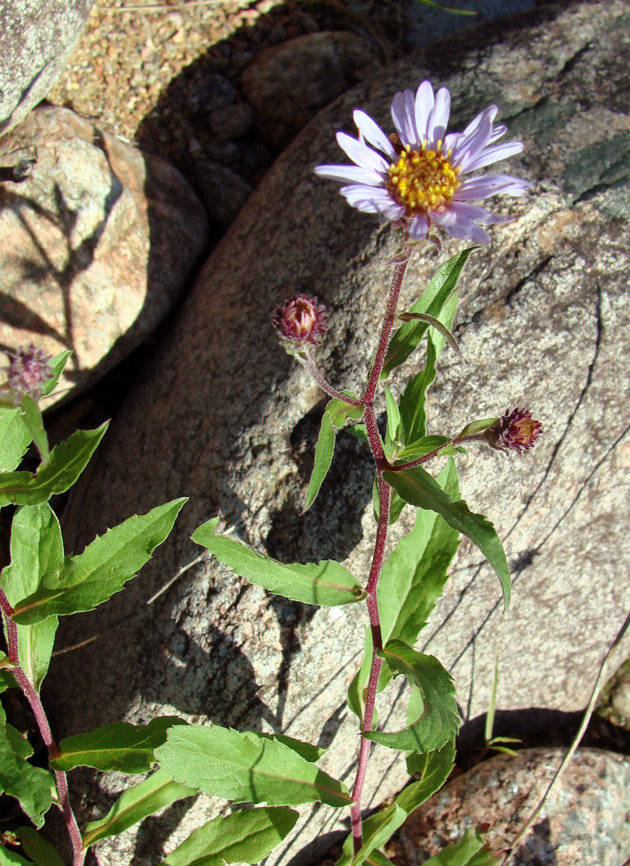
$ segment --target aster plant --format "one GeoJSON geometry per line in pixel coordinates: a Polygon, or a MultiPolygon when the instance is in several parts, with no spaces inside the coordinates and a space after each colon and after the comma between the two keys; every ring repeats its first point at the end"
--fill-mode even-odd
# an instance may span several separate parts
{"type": "MultiPolygon", "coordinates": [[[[6,794],[19,800],[24,818],[0,836],[0,865],[83,866],[90,847],[133,826],[168,804],[200,792],[250,807],[215,816],[163,859],[160,866],[220,866],[231,863],[259,863],[287,838],[301,817],[295,806],[319,803],[349,815],[351,830],[336,866],[388,866],[387,842],[411,812],[443,786],[453,767],[459,720],[453,678],[436,657],[417,651],[416,642],[442,592],[462,533],[475,543],[496,574],[506,609],[512,586],[505,554],[492,523],[460,499],[455,459],[467,446],[523,456],[540,437],[541,426],[524,407],[467,423],[457,435],[428,435],[424,401],[446,344],[459,351],[451,330],[456,310],[455,287],[473,247],[449,257],[410,310],[399,311],[399,294],[412,256],[423,241],[439,242],[439,233],[483,244],[491,240],[484,227],[510,220],[474,202],[500,194],[524,195],[529,184],[508,174],[470,174],[521,151],[521,142],[500,143],[506,127],[495,124],[497,106],[485,108],[462,132],[448,132],[450,93],[423,81],[417,90],[397,93],[392,104],[393,132],[388,136],[363,110],[353,112],[359,138],[337,133],[338,143],[355,165],[320,165],[316,175],[342,182],[341,193],[352,207],[390,219],[400,242],[371,369],[359,394],[333,387],[319,371],[313,354],[328,334],[326,308],[314,297],[297,294],[278,306],[271,320],[284,348],[308,370],[329,398],[322,419],[304,510],[312,506],[331,465],[337,431],[346,425],[370,450],[375,468],[375,543],[368,575],[355,575],[338,562],[280,563],[219,531],[220,516],[197,528],[192,539],[249,582],[292,600],[327,607],[365,603],[367,625],[363,659],[348,690],[348,706],[357,718],[358,747],[352,788],[316,766],[325,749],[284,735],[234,730],[217,724],[196,725],[174,717],[157,718],[139,726],[118,722],[56,742],[39,693],[51,658],[59,617],[95,608],[123,588],[167,537],[185,500],[177,499],[112,528],[78,554],[65,553],[60,525],[48,501],[76,483],[108,426],[77,433],[50,449],[38,401],[53,390],[69,352],[51,359],[33,346],[13,352],[0,394],[0,505],[13,507],[9,563],[0,575],[0,606],[7,651],[0,654],[0,690],[20,689],[49,760],[32,763],[33,749],[0,709],[0,781],[6,794]],[[108,814],[80,829],[66,775],[78,766],[148,776],[122,793],[108,814]],[[386,807],[366,818],[364,788],[370,752],[374,746],[403,752],[413,781],[386,807]],[[395,732],[376,724],[379,694],[398,676],[408,683],[408,725],[395,732]],[[412,377],[397,400],[385,381],[426,340],[425,366],[412,377]],[[46,815],[54,806],[61,812],[70,844],[58,852],[45,837],[46,815]],[[412,529],[388,552],[388,529],[407,505],[418,509],[412,529]],[[34,472],[19,467],[29,447],[40,463],[34,472]],[[424,467],[439,456],[447,461],[436,476],[424,467]],[[386,418],[384,434],[378,427],[377,414],[384,403],[386,418]]],[[[486,844],[485,828],[476,828],[429,861],[427,866],[489,866],[498,860],[486,844]]]]}

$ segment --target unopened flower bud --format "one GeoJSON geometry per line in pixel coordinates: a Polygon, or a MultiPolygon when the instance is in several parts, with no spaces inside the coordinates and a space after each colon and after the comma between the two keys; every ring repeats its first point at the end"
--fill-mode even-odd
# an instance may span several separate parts
{"type": "Polygon", "coordinates": [[[9,362],[7,386],[14,396],[19,399],[28,395],[35,401],[39,400],[43,393],[43,387],[52,374],[51,357],[42,350],[32,344],[28,347],[20,347],[15,351],[9,353],[9,362]]]}
{"type": "Polygon", "coordinates": [[[533,419],[529,410],[516,408],[511,413],[508,411],[484,432],[483,436],[490,446],[507,454],[512,451],[520,455],[526,450],[534,446],[542,431],[542,424],[538,421],[533,419]]]}
{"type": "Polygon", "coordinates": [[[288,342],[294,348],[299,350],[305,348],[306,344],[318,345],[327,329],[327,315],[326,308],[317,302],[318,299],[300,295],[287,300],[282,307],[277,307],[271,321],[283,340],[288,342]]]}

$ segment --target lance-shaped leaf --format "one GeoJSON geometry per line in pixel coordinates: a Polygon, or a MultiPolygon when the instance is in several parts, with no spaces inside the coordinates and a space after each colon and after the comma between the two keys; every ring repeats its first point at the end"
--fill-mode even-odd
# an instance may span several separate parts
{"type": "Polygon", "coordinates": [[[29,743],[16,728],[5,722],[5,714],[0,706],[0,792],[18,799],[23,810],[38,828],[43,825],[45,815],[51,806],[54,783],[52,774],[48,771],[30,764],[27,759],[34,753],[29,743]]]}
{"type": "Polygon", "coordinates": [[[163,807],[181,799],[195,795],[197,791],[189,785],[175,782],[165,770],[159,770],[141,783],[125,791],[117,800],[108,814],[102,819],[88,824],[82,835],[84,849],[106,837],[118,835],[145,818],[153,814],[163,807]]]}
{"type": "Polygon", "coordinates": [[[56,849],[45,840],[42,837],[37,831],[30,827],[19,827],[14,833],[25,852],[37,866],[65,866],[64,862],[56,849]]]}
{"type": "MultiPolygon", "coordinates": [[[[10,604],[14,607],[22,600],[35,592],[43,579],[49,575],[58,575],[63,565],[64,554],[62,534],[57,517],[46,503],[35,506],[23,506],[16,513],[13,519],[11,534],[11,564],[3,569],[0,581],[10,604]]],[[[38,693],[47,672],[53,649],[58,620],[57,616],[52,616],[33,625],[17,625],[19,656],[22,668],[38,693]]]]}
{"type": "Polygon", "coordinates": [[[454,686],[450,675],[435,657],[417,652],[400,641],[389,641],[382,652],[383,657],[394,675],[402,673],[422,697],[423,711],[417,720],[400,731],[392,732],[373,731],[363,733],[365,737],[393,749],[424,752],[439,749],[455,737],[459,727],[459,720],[454,686]]]}
{"type": "Polygon", "coordinates": [[[500,419],[496,418],[490,418],[480,419],[467,424],[457,437],[462,438],[480,434],[484,432],[500,419]]]}
{"type": "Polygon", "coordinates": [[[335,866],[359,866],[363,863],[372,863],[376,866],[382,866],[388,860],[377,849],[385,845],[413,811],[443,786],[453,766],[455,750],[453,740],[441,749],[427,753],[421,771],[421,778],[407,786],[396,798],[392,804],[366,819],[363,823],[363,845],[355,855],[353,849],[353,839],[350,833],[343,846],[343,853],[335,866]]]}
{"type": "MultiPolygon", "coordinates": [[[[448,260],[436,273],[420,298],[412,306],[409,312],[426,314],[443,322],[442,312],[456,286],[464,266],[473,248],[468,248],[448,260]]],[[[429,327],[428,323],[421,321],[413,321],[404,324],[395,332],[389,346],[381,378],[386,379],[395,367],[403,363],[417,346],[429,327]]]]}
{"type": "Polygon", "coordinates": [[[472,828],[467,830],[462,838],[456,842],[448,846],[442,851],[425,861],[423,866],[496,866],[503,859],[500,853],[492,852],[485,843],[483,833],[478,829],[472,828]]]}
{"type": "Polygon", "coordinates": [[[153,550],[167,538],[186,499],[180,498],[153,509],[145,515],[133,516],[90,543],[81,554],[66,558],[61,574],[49,574],[44,576],[36,592],[16,605],[13,618],[18,623],[32,624],[53,615],[62,615],[91,610],[122,589],[126,581],[134,577],[150,558],[153,550]]]}
{"type": "Polygon", "coordinates": [[[463,361],[463,356],[461,351],[459,345],[447,326],[443,324],[440,320],[428,314],[411,312],[400,314],[399,318],[404,322],[421,321],[436,329],[444,337],[446,341],[456,353],[463,361]]]}
{"type": "Polygon", "coordinates": [[[21,404],[22,418],[38,451],[43,465],[49,459],[49,449],[48,438],[44,426],[43,417],[38,405],[29,395],[22,397],[21,404]]]}
{"type": "Polygon", "coordinates": [[[443,491],[433,477],[419,466],[412,469],[384,473],[385,480],[395,488],[402,498],[411,504],[440,514],[449,525],[471,539],[482,552],[498,576],[502,587],[505,610],[509,606],[511,591],[511,580],[504,550],[493,524],[483,515],[471,512],[464,500],[454,500],[443,491]]]}
{"type": "Polygon", "coordinates": [[[117,771],[129,774],[147,772],[155,763],[154,750],[165,742],[168,729],[174,725],[187,724],[177,717],[157,717],[146,725],[135,725],[123,722],[107,724],[89,733],[72,736],[59,743],[60,756],[50,761],[51,769],[67,771],[79,766],[88,766],[104,771],[117,771]]]}
{"type": "Polygon", "coordinates": [[[32,866],[32,861],[26,859],[16,852],[0,846],[0,866],[32,866]]]}
{"type": "Polygon", "coordinates": [[[359,582],[349,571],[335,561],[325,561],[315,564],[284,564],[255,551],[241,542],[214,532],[220,518],[214,518],[198,528],[192,535],[192,540],[204,547],[240,576],[244,577],[254,584],[292,600],[325,606],[335,606],[360,601],[366,595],[359,582]]]}
{"type": "Polygon", "coordinates": [[[42,396],[47,396],[53,391],[57,384],[59,378],[65,367],[67,360],[72,353],[70,350],[65,350],[60,353],[51,359],[50,364],[51,374],[42,388],[42,396]]]}
{"type": "Polygon", "coordinates": [[[19,407],[8,405],[0,405],[0,472],[5,473],[13,472],[20,463],[32,440],[32,436],[23,418],[19,407]]]}
{"type": "Polygon", "coordinates": [[[196,830],[164,860],[161,866],[222,866],[234,863],[257,864],[271,852],[286,836],[293,828],[299,816],[298,811],[281,807],[267,807],[234,812],[224,817],[219,816],[196,830]]]}
{"type": "Polygon", "coordinates": [[[0,473],[0,507],[8,504],[33,505],[46,501],[54,494],[63,493],[74,484],[85,468],[107,429],[108,421],[96,429],[88,431],[77,430],[68,439],[53,448],[47,461],[36,474],[23,471],[0,473]]]}
{"type": "Polygon", "coordinates": [[[270,805],[292,805],[309,802],[321,801],[333,806],[346,806],[351,804],[351,797],[343,784],[322,771],[283,743],[259,736],[252,732],[243,733],[216,725],[172,728],[169,732],[167,742],[156,750],[155,755],[161,766],[177,780],[185,781],[208,793],[238,802],[266,803],[270,805]]]}
{"type": "MultiPolygon", "coordinates": [[[[363,416],[364,406],[357,407],[334,397],[327,405],[321,420],[320,430],[315,450],[314,462],[306,497],[303,513],[307,511],[313,503],[330,468],[333,459],[336,435],[336,429],[342,428],[347,420],[358,420],[363,416]]],[[[355,395],[349,393],[349,396],[355,397],[355,395]]]]}

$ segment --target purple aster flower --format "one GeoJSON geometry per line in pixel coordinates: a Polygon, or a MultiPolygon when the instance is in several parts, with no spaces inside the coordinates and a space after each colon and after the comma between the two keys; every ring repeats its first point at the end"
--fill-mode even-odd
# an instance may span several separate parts
{"type": "Polygon", "coordinates": [[[451,98],[447,88],[441,88],[435,96],[430,81],[423,81],[414,95],[410,89],[397,93],[392,102],[391,113],[396,133],[388,137],[369,115],[358,109],[352,114],[360,135],[358,139],[339,131],[336,137],[340,146],[355,165],[320,165],[315,168],[316,175],[344,183],[340,191],[350,205],[363,212],[384,214],[389,220],[406,223],[411,238],[427,239],[431,223],[436,224],[454,237],[482,243],[490,240],[489,234],[477,224],[505,223],[513,218],[494,214],[472,202],[499,194],[522,196],[530,186],[527,181],[504,174],[489,174],[472,177],[463,177],[475,170],[518,153],[524,148],[521,142],[497,143],[507,130],[505,125],[493,125],[499,107],[491,105],[483,111],[460,133],[446,134],[451,98]]]}
{"type": "Polygon", "coordinates": [[[35,401],[39,400],[43,393],[44,386],[52,374],[51,362],[52,358],[42,350],[32,344],[27,347],[20,347],[16,350],[9,353],[8,387],[18,399],[28,395],[35,401]]]}
{"type": "Polygon", "coordinates": [[[281,307],[277,307],[272,318],[272,324],[277,330],[282,339],[296,349],[300,350],[305,348],[307,343],[317,346],[321,341],[328,328],[327,321],[327,312],[325,306],[318,303],[316,298],[300,295],[287,300],[281,307]]]}
{"type": "Polygon", "coordinates": [[[509,410],[482,434],[484,439],[494,448],[508,454],[511,450],[520,455],[535,445],[542,432],[542,424],[538,421],[533,419],[529,410],[516,408],[510,414],[509,410]]]}

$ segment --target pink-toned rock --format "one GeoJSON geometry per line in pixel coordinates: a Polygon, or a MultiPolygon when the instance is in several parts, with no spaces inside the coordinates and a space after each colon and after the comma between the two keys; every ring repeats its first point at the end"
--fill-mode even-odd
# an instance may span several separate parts
{"type": "MultiPolygon", "coordinates": [[[[494,851],[508,850],[544,794],[565,753],[562,749],[529,749],[518,753],[516,757],[498,756],[475,767],[450,783],[410,817],[392,843],[390,853],[398,866],[417,866],[462,836],[466,829],[485,823],[490,825],[488,841],[494,851]]],[[[583,749],[578,751],[554,788],[545,806],[510,861],[511,866],[619,866],[630,852],[630,760],[625,756],[593,749],[583,749]]]]}
{"type": "Polygon", "coordinates": [[[73,350],[58,392],[61,397],[82,391],[116,364],[149,335],[172,306],[205,243],[208,225],[202,206],[183,177],[162,159],[147,155],[66,109],[47,107],[35,109],[19,127],[0,140],[0,165],[14,165],[23,160],[36,160],[24,182],[0,182],[0,346],[11,348],[32,342],[53,356],[65,348],[73,350]]]}

